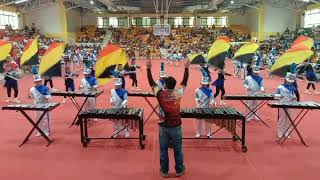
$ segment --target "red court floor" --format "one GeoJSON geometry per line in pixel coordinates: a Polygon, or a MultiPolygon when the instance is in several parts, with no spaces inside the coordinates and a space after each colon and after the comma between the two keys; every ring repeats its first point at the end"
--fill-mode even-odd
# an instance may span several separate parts
{"type": "MultiPolygon", "coordinates": [[[[149,121],[145,128],[146,140],[146,147],[143,151],[139,149],[137,141],[126,140],[94,141],[90,143],[88,148],[83,148],[80,142],[79,128],[75,126],[68,128],[77,110],[69,100],[66,104],[62,104],[50,114],[52,135],[55,141],[47,148],[44,139],[32,136],[27,144],[21,147],[17,147],[31,127],[21,114],[11,111],[0,111],[1,124],[0,129],[0,180],[7,180],[55,180],[59,179],[64,180],[120,180],[124,179],[143,180],[163,179],[159,174],[159,153],[158,130],[155,116],[149,121]]],[[[183,144],[185,163],[188,171],[179,179],[190,180],[211,180],[215,179],[236,180],[300,180],[304,179],[313,180],[318,180],[320,175],[320,123],[319,119],[320,111],[311,111],[299,127],[309,147],[303,147],[295,133],[284,145],[277,144],[276,127],[276,111],[266,106],[260,112],[271,128],[266,127],[261,123],[253,122],[247,125],[247,137],[248,153],[242,153],[240,145],[231,141],[184,140],[183,144]]],[[[192,67],[187,89],[182,101],[182,107],[195,107],[194,92],[200,82],[200,71],[192,67]]],[[[112,135],[112,123],[107,121],[100,121],[90,128],[90,133],[97,136],[112,135]]],[[[239,93],[244,92],[241,78],[226,77],[226,93],[239,93]]],[[[20,98],[23,102],[27,102],[27,93],[33,82],[31,76],[27,76],[19,81],[20,98]]],[[[109,93],[113,83],[99,88],[106,90],[104,94],[98,98],[98,107],[109,107],[109,93]]],[[[177,66],[166,66],[167,74],[175,76],[179,83],[182,78],[183,70],[183,64],[177,66]]],[[[141,98],[129,98],[129,106],[144,108],[147,115],[151,111],[147,103],[141,98]]],[[[194,136],[195,120],[183,120],[183,136],[194,136]]],[[[265,86],[266,92],[274,92],[276,87],[283,80],[276,78],[265,78],[265,86]]],[[[146,91],[150,91],[146,77],[146,70],[142,69],[138,74],[139,87],[146,91]]],[[[320,101],[320,96],[302,94],[307,84],[302,81],[298,81],[302,100],[309,100],[320,101]]],[[[170,149],[170,178],[175,179],[174,171],[173,153],[170,149]]],[[[64,89],[63,78],[54,78],[54,86],[59,89],[64,89]]],[[[154,60],[153,69],[154,79],[158,77],[160,61],[154,60]]],[[[244,108],[239,102],[230,101],[226,104],[244,112],[244,108]]],[[[5,89],[1,88],[0,106],[4,105],[5,89]]],[[[130,90],[131,80],[127,78],[127,86],[130,90]]],[[[55,98],[51,101],[62,102],[62,98],[55,98]]],[[[140,65],[144,66],[146,61],[139,61],[140,65]]],[[[231,72],[230,62],[228,64],[228,72],[231,72]]],[[[138,133],[131,132],[132,137],[138,133]]],[[[214,80],[217,74],[212,73],[214,80]]],[[[78,79],[75,86],[79,86],[78,79]]]]}

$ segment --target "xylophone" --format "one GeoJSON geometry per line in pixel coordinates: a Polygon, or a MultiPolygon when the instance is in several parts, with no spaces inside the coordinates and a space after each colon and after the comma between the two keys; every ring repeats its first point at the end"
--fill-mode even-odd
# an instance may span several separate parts
{"type": "MultiPolygon", "coordinates": [[[[142,141],[145,140],[145,136],[143,132],[143,109],[133,108],[113,108],[111,109],[94,109],[82,112],[79,114],[80,132],[81,137],[81,141],[84,147],[85,147],[89,144],[91,139],[116,139],[113,137],[117,134],[113,134],[110,138],[95,138],[89,137],[88,132],[88,119],[92,118],[101,119],[110,119],[114,121],[121,120],[125,120],[126,127],[130,126],[128,124],[132,126],[138,126],[139,128],[139,137],[137,138],[115,138],[118,139],[139,139],[139,142],[141,149],[144,149],[144,145],[142,141]]],[[[124,130],[123,128],[121,131],[124,130]]]]}
{"type": "Polygon", "coordinates": [[[272,100],[276,100],[274,94],[266,93],[259,93],[261,94],[251,95],[225,95],[224,98],[226,100],[238,100],[250,111],[244,116],[247,118],[253,115],[255,115],[265,126],[269,127],[266,123],[261,117],[257,115],[257,111],[263,107],[267,102],[272,100]],[[245,101],[249,101],[252,100],[257,100],[259,101],[257,105],[257,106],[252,109],[247,105],[245,101]]]}
{"type": "Polygon", "coordinates": [[[264,94],[248,95],[225,95],[224,98],[226,100],[274,100],[275,98],[274,94],[266,93],[264,94]]]}
{"type": "MultiPolygon", "coordinates": [[[[242,151],[245,152],[247,151],[247,147],[245,143],[245,127],[246,123],[245,118],[241,113],[234,109],[229,107],[216,107],[212,108],[200,108],[182,109],[180,113],[182,119],[183,118],[192,118],[205,119],[212,123],[216,124],[216,125],[221,128],[211,134],[214,134],[224,128],[225,129],[232,134],[232,138],[221,138],[223,139],[227,139],[240,140],[241,142],[242,147],[242,151]],[[241,121],[242,125],[241,138],[240,137],[236,132],[236,122],[237,120],[241,121]]],[[[186,139],[200,139],[198,138],[183,138],[186,139]]],[[[215,139],[219,139],[217,138],[212,138],[215,139]]]]}
{"type": "Polygon", "coordinates": [[[311,101],[303,101],[301,102],[290,102],[292,103],[286,102],[278,102],[268,103],[269,106],[273,108],[285,108],[302,109],[312,109],[310,110],[316,109],[320,109],[320,103],[315,102],[311,101]]]}
{"type": "Polygon", "coordinates": [[[152,111],[146,119],[144,123],[144,125],[147,123],[153,114],[154,112],[158,117],[159,118],[160,118],[160,114],[158,113],[157,109],[159,105],[158,105],[154,107],[150,100],[147,98],[156,98],[156,97],[153,92],[128,92],[128,96],[135,97],[143,97],[147,103],[148,103],[152,110],[152,111]]]}
{"type": "Polygon", "coordinates": [[[82,91],[72,92],[58,91],[54,91],[56,92],[51,92],[51,95],[54,96],[59,96],[76,97],[96,97],[102,94],[105,91],[82,91]]]}
{"type": "Polygon", "coordinates": [[[59,103],[45,103],[43,104],[15,104],[9,105],[2,107],[2,110],[7,110],[20,111],[32,125],[33,127],[31,130],[20,145],[18,146],[20,147],[26,143],[29,139],[29,138],[35,129],[39,132],[44,139],[48,142],[47,146],[48,146],[54,141],[50,139],[49,138],[38,126],[41,121],[46,114],[47,112],[51,111],[57,107],[58,105],[59,107],[59,103]],[[43,112],[39,118],[35,121],[31,120],[33,119],[24,111],[41,111],[43,112]]]}
{"type": "Polygon", "coordinates": [[[268,105],[272,108],[277,108],[278,110],[278,114],[280,108],[284,110],[285,113],[289,120],[290,120],[291,124],[287,129],[281,138],[280,137],[278,143],[283,144],[287,139],[288,138],[284,135],[288,132],[288,136],[293,132],[291,131],[295,130],[300,140],[303,145],[307,146],[307,145],[297,127],[299,124],[304,118],[307,113],[311,110],[320,110],[320,103],[315,102],[311,101],[302,101],[298,102],[276,102],[268,103],[268,105]],[[288,109],[300,109],[301,111],[297,114],[295,118],[294,118],[289,114],[288,109]],[[293,128],[293,129],[290,128],[294,127],[293,128]]]}
{"type": "Polygon", "coordinates": [[[139,97],[155,97],[154,93],[152,92],[128,92],[128,96],[139,97]]]}
{"type": "Polygon", "coordinates": [[[56,91],[51,93],[52,96],[62,96],[69,97],[72,102],[77,109],[78,111],[72,122],[71,126],[75,124],[78,124],[77,119],[78,116],[81,111],[82,111],[83,107],[89,98],[96,98],[101,95],[104,91],[87,91],[79,90],[81,91],[74,92],[56,91]],[[75,97],[84,97],[85,99],[81,105],[76,101],[75,97]]]}

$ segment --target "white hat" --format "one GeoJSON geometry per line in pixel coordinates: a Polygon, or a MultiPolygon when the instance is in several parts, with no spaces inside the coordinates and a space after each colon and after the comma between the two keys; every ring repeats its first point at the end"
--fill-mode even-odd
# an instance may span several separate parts
{"type": "Polygon", "coordinates": [[[84,75],[88,75],[91,74],[91,69],[87,68],[85,68],[83,72],[84,75]]]}
{"type": "Polygon", "coordinates": [[[209,77],[202,77],[201,82],[201,84],[208,85],[210,82],[209,83],[210,79],[209,77]]]}
{"type": "Polygon", "coordinates": [[[122,85],[122,78],[115,78],[114,83],[114,85],[122,85]]]}
{"type": "Polygon", "coordinates": [[[41,76],[38,74],[36,74],[32,77],[34,78],[34,82],[38,81],[42,81],[41,76]]]}
{"type": "Polygon", "coordinates": [[[289,72],[286,74],[285,80],[291,83],[295,82],[294,81],[294,77],[295,79],[294,75],[289,72]]]}
{"type": "Polygon", "coordinates": [[[166,78],[166,74],[165,71],[160,71],[160,77],[164,78],[165,76],[166,78]]]}

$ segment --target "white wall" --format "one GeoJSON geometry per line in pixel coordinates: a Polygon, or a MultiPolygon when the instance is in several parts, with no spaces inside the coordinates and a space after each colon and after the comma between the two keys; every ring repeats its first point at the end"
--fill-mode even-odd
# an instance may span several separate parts
{"type": "Polygon", "coordinates": [[[288,29],[292,30],[296,29],[296,12],[293,10],[288,9],[284,8],[280,8],[274,7],[273,6],[266,3],[265,5],[264,28],[264,32],[283,32],[286,28],[290,28],[288,29]]]}
{"type": "Polygon", "coordinates": [[[259,15],[257,10],[253,9],[249,9],[246,13],[247,27],[249,28],[251,32],[258,32],[259,24],[259,15]]]}
{"type": "Polygon", "coordinates": [[[231,25],[242,25],[247,26],[248,24],[247,20],[247,16],[245,15],[237,14],[233,14],[229,16],[228,19],[228,24],[231,25]]]}
{"type": "Polygon", "coordinates": [[[24,25],[28,25],[30,27],[35,22],[35,26],[39,28],[42,33],[59,34],[63,33],[62,32],[60,13],[59,5],[56,3],[50,3],[45,6],[38,9],[31,10],[24,13],[25,19],[24,25]]]}
{"type": "Polygon", "coordinates": [[[74,10],[69,10],[66,12],[67,24],[67,31],[70,32],[79,32],[81,27],[81,14],[79,10],[73,9],[74,10]]]}
{"type": "Polygon", "coordinates": [[[97,15],[92,13],[86,13],[82,15],[82,25],[84,26],[88,25],[92,25],[97,26],[97,15]]]}

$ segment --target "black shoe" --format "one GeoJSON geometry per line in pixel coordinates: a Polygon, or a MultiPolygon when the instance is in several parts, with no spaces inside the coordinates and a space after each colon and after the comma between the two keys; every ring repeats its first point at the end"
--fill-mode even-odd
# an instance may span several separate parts
{"type": "Polygon", "coordinates": [[[181,172],[176,172],[176,177],[179,177],[183,175],[186,169],[184,165],[183,168],[181,172]]]}
{"type": "Polygon", "coordinates": [[[165,177],[169,177],[168,173],[165,173],[160,170],[160,174],[161,176],[167,178],[165,177]]]}

